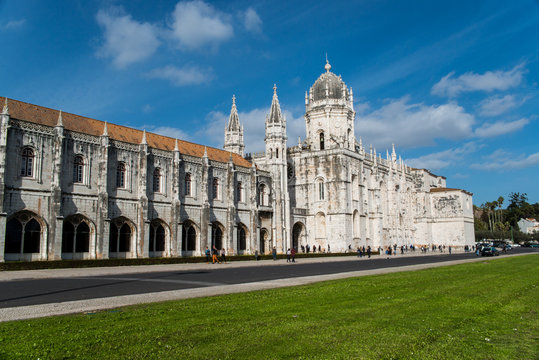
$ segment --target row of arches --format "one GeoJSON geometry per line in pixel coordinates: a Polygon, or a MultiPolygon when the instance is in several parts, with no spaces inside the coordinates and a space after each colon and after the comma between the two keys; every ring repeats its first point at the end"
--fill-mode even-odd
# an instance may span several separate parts
{"type": "MultiPolygon", "coordinates": [[[[38,254],[45,251],[42,247],[47,228],[46,224],[38,215],[28,211],[22,211],[11,216],[6,223],[5,252],[7,260],[19,260],[32,258],[32,254],[38,254]]],[[[90,258],[89,253],[95,249],[96,237],[96,228],[93,222],[80,213],[66,217],[63,221],[61,239],[62,239],[61,248],[62,258],[90,258]]],[[[133,222],[124,217],[119,217],[110,221],[108,247],[109,257],[122,257],[133,250],[136,233],[136,228],[133,222]]],[[[166,223],[160,219],[155,219],[150,223],[148,238],[147,236],[149,256],[166,256],[171,237],[170,229],[166,223]]],[[[197,250],[197,243],[200,237],[200,231],[198,226],[190,220],[183,221],[180,247],[182,254],[194,255],[197,250]]],[[[225,228],[220,222],[212,222],[207,246],[215,247],[219,249],[226,247],[223,240],[225,228]]],[[[235,248],[239,253],[248,250],[249,230],[243,223],[237,223],[235,248]]]]}

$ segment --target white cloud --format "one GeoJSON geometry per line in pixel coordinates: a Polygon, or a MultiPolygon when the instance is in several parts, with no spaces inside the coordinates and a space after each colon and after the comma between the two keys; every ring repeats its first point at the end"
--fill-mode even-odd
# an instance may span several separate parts
{"type": "Polygon", "coordinates": [[[512,108],[516,107],[517,105],[514,95],[506,95],[502,97],[496,96],[490,97],[484,100],[479,104],[480,110],[480,114],[484,116],[496,116],[501,114],[512,108]]]}
{"type": "Polygon", "coordinates": [[[9,21],[5,24],[0,27],[1,28],[7,30],[11,30],[18,29],[22,27],[26,24],[26,19],[21,19],[17,20],[13,20],[9,21]]]}
{"type": "Polygon", "coordinates": [[[194,66],[184,66],[182,69],[171,65],[166,66],[161,68],[155,68],[146,74],[147,77],[161,79],[170,81],[174,86],[196,85],[209,82],[212,77],[211,69],[207,70],[202,70],[194,66]]]}
{"type": "Polygon", "coordinates": [[[474,131],[475,136],[484,138],[493,137],[516,131],[520,130],[529,123],[529,119],[523,118],[518,120],[506,122],[500,121],[493,123],[485,123],[474,131]]]}
{"type": "Polygon", "coordinates": [[[260,33],[262,29],[262,20],[254,9],[250,7],[245,11],[244,16],[244,25],[247,30],[256,33],[260,33]]]}
{"type": "Polygon", "coordinates": [[[473,164],[469,167],[481,170],[508,170],[525,168],[539,165],[539,152],[537,152],[527,156],[524,155],[516,156],[510,154],[508,155],[504,152],[507,156],[492,158],[494,157],[489,157],[487,162],[473,164]]]}
{"type": "Polygon", "coordinates": [[[525,71],[524,64],[520,64],[508,71],[503,71],[499,70],[494,72],[488,71],[483,74],[478,74],[469,72],[454,78],[455,72],[451,72],[445,76],[436,84],[432,87],[431,92],[436,95],[453,97],[458,95],[463,92],[478,91],[485,91],[490,92],[496,90],[506,90],[520,84],[522,80],[525,71]]]}
{"type": "Polygon", "coordinates": [[[477,144],[471,142],[463,145],[463,146],[425,155],[415,158],[407,160],[406,164],[416,168],[423,168],[431,170],[438,170],[455,164],[463,159],[465,155],[475,152],[478,148],[477,144]]]}
{"type": "Polygon", "coordinates": [[[153,107],[149,104],[145,104],[142,109],[144,113],[149,113],[153,111],[153,107]]]}
{"type": "Polygon", "coordinates": [[[472,132],[472,126],[475,121],[474,116],[466,112],[464,108],[454,103],[428,106],[420,103],[416,104],[408,104],[409,98],[404,97],[399,99],[394,99],[382,107],[359,117],[355,127],[357,137],[361,136],[365,143],[371,143],[380,148],[387,147],[394,143],[400,147],[413,147],[434,145],[437,138],[442,138],[456,140],[469,137],[472,132]]]}
{"type": "Polygon", "coordinates": [[[190,137],[187,133],[180,129],[164,126],[156,127],[150,126],[146,126],[147,130],[152,132],[158,134],[176,139],[189,141],[190,137]]]}
{"type": "Polygon", "coordinates": [[[98,23],[104,30],[104,43],[98,50],[97,55],[101,57],[111,58],[114,65],[119,68],[123,68],[131,64],[144,60],[154,54],[160,44],[158,37],[158,30],[154,25],[147,23],[141,23],[136,21],[129,15],[122,14],[121,9],[115,8],[108,11],[102,10],[99,11],[96,18],[98,23]]]}
{"type": "Polygon", "coordinates": [[[197,49],[209,45],[216,49],[218,44],[229,39],[233,36],[233,28],[229,21],[229,16],[219,12],[210,5],[198,0],[188,2],[178,2],[172,16],[172,35],[179,43],[180,47],[190,49],[197,49]]]}

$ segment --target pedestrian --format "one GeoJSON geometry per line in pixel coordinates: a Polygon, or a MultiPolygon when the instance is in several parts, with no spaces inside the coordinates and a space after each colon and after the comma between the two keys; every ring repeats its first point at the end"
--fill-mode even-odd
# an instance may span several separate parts
{"type": "Polygon", "coordinates": [[[259,259],[259,255],[258,250],[255,250],[255,254],[254,252],[255,257],[255,261],[258,261],[259,259]]]}
{"type": "Polygon", "coordinates": [[[274,246],[272,252],[273,260],[276,261],[277,259],[277,252],[275,247],[274,246]]]}
{"type": "Polygon", "coordinates": [[[226,263],[226,255],[225,250],[223,247],[221,250],[221,261],[224,263],[226,263]]]}
{"type": "Polygon", "coordinates": [[[371,256],[371,248],[369,245],[367,248],[367,253],[369,259],[371,256]]]}
{"type": "Polygon", "coordinates": [[[220,263],[220,262],[217,256],[218,256],[218,251],[214,245],[212,248],[212,263],[215,264],[216,262],[219,263],[220,263]]]}
{"type": "Polygon", "coordinates": [[[292,263],[293,262],[295,262],[296,249],[293,247],[291,250],[292,263]]]}
{"type": "Polygon", "coordinates": [[[287,254],[287,263],[290,262],[291,251],[289,247],[287,250],[286,256],[287,254]]]}
{"type": "Polygon", "coordinates": [[[319,254],[321,251],[321,245],[319,245],[318,248],[319,254]]]}
{"type": "Polygon", "coordinates": [[[361,257],[362,256],[361,252],[361,248],[359,246],[357,249],[357,257],[361,257]]]}
{"type": "Polygon", "coordinates": [[[306,246],[302,245],[301,246],[302,253],[305,253],[305,247],[306,246]]]}
{"type": "Polygon", "coordinates": [[[316,249],[317,249],[315,244],[313,247],[313,253],[316,253],[316,249]]]}
{"type": "Polygon", "coordinates": [[[451,254],[452,250],[451,246],[448,247],[449,254],[451,254]]]}
{"type": "Polygon", "coordinates": [[[330,245],[328,243],[328,253],[331,253],[330,249],[330,245]]]}
{"type": "Polygon", "coordinates": [[[210,258],[210,251],[207,245],[205,251],[206,260],[207,264],[209,264],[210,258]]]}

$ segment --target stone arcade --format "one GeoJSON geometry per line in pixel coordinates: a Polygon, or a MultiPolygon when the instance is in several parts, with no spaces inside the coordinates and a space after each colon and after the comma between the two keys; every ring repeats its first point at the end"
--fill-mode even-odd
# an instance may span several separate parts
{"type": "Polygon", "coordinates": [[[252,254],[256,250],[267,253],[275,246],[279,252],[309,244],[336,252],[360,246],[383,247],[391,245],[450,245],[456,248],[474,244],[472,195],[464,190],[446,188],[446,179],[423,169],[411,169],[397,156],[394,149],[383,158],[371,147],[367,150],[355,139],[353,93],[327,63],[324,72],[305,95],[306,139],[295,146],[287,147],[286,120],[282,115],[275,86],[270,112],[266,119],[265,153],[244,155],[243,133],[234,98],[229,121],[225,129],[224,151],[1,97],[4,104],[0,117],[0,247],[0,261],[158,257],[201,255],[206,247],[226,248],[229,254],[252,254]]]}

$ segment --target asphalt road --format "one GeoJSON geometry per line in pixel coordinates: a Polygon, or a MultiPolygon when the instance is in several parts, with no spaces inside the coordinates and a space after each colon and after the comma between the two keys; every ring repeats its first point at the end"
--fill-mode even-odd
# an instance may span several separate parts
{"type": "MultiPolygon", "coordinates": [[[[348,260],[303,263],[299,260],[293,264],[282,262],[259,263],[251,262],[250,266],[234,267],[227,265],[212,264],[200,266],[196,269],[124,274],[111,274],[96,276],[70,277],[0,281],[0,308],[57,303],[71,301],[114,297],[124,295],[141,294],[186,289],[258,282],[272,280],[341,273],[354,271],[378,269],[476,258],[474,253],[444,254],[439,255],[393,256],[389,259],[385,256],[374,256],[370,259],[359,259],[352,257],[348,260]]],[[[514,249],[510,253],[537,252],[531,249],[514,249]]]]}

